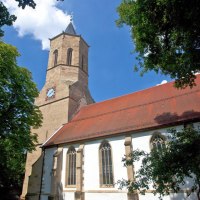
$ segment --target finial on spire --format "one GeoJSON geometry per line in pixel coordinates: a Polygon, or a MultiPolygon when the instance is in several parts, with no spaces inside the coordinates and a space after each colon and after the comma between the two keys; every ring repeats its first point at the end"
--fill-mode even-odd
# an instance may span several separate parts
{"type": "Polygon", "coordinates": [[[70,14],[70,22],[74,21],[73,20],[73,16],[74,15],[70,14]]]}

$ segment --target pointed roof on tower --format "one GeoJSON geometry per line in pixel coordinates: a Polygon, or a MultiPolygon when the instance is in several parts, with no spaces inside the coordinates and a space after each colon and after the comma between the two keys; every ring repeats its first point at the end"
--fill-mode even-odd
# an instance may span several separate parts
{"type": "Polygon", "coordinates": [[[73,25],[71,21],[70,22],[65,30],[65,33],[73,35],[76,35],[76,33],[73,25]]]}

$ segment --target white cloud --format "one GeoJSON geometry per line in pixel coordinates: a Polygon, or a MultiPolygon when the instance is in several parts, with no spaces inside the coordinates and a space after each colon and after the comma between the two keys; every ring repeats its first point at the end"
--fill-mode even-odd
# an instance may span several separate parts
{"type": "Polygon", "coordinates": [[[36,5],[37,4],[35,9],[33,9],[29,7],[28,6],[24,9],[19,8],[17,2],[14,0],[3,0],[6,6],[9,10],[11,14],[15,14],[17,16],[17,20],[16,21],[13,25],[14,27],[17,31],[19,36],[22,37],[26,35],[31,35],[34,39],[39,40],[41,41],[42,45],[42,49],[49,49],[49,39],[65,30],[70,21],[70,15],[58,8],[57,6],[59,2],[56,0],[35,0],[36,5]]]}
{"type": "Polygon", "coordinates": [[[156,86],[160,85],[168,83],[167,82],[167,80],[162,80],[161,83],[156,85],[156,86]]]}

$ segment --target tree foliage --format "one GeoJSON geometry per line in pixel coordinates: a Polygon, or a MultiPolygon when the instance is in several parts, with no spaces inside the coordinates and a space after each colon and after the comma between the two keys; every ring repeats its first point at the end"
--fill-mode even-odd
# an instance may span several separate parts
{"type": "Polygon", "coordinates": [[[19,54],[16,48],[10,45],[0,42],[0,147],[1,151],[0,158],[0,192],[2,195],[2,190],[10,189],[10,187],[15,187],[21,185],[22,177],[24,172],[24,168],[26,156],[25,156],[27,151],[31,152],[34,148],[37,138],[35,134],[31,134],[30,127],[36,128],[41,125],[42,117],[41,113],[36,105],[34,105],[34,100],[38,95],[38,91],[36,86],[33,82],[31,77],[31,73],[27,69],[17,66],[16,58],[19,54]]]}
{"type": "MultiPolygon", "coordinates": [[[[1,28],[5,25],[11,26],[16,19],[17,17],[14,15],[10,15],[9,11],[8,10],[5,6],[1,0],[0,2],[0,36],[1,38],[4,34],[4,32],[1,28]]],[[[29,7],[35,8],[36,5],[34,1],[32,0],[14,0],[18,2],[18,6],[23,8],[23,9],[27,6],[31,6],[29,7]]]]}
{"type": "Polygon", "coordinates": [[[137,191],[142,194],[143,194],[152,186],[154,190],[154,194],[160,194],[160,198],[165,195],[169,195],[171,191],[172,192],[176,193],[180,191],[182,186],[184,187],[187,178],[190,178],[192,184],[191,185],[190,191],[188,191],[188,197],[192,192],[196,192],[199,200],[200,198],[200,134],[200,130],[197,130],[192,127],[189,127],[178,132],[174,129],[170,130],[171,133],[168,137],[168,141],[166,146],[159,151],[155,148],[149,153],[139,150],[138,149],[134,151],[127,157],[123,158],[124,163],[125,161],[125,166],[131,165],[141,160],[141,168],[136,172],[134,181],[126,180],[119,181],[121,187],[127,187],[130,192],[137,191]]]}
{"type": "Polygon", "coordinates": [[[1,28],[3,25],[8,25],[8,26],[12,25],[12,24],[16,19],[17,18],[13,15],[10,15],[7,9],[1,1],[0,0],[0,36],[1,38],[4,34],[4,32],[1,28]]]}
{"type": "Polygon", "coordinates": [[[119,18],[116,24],[121,25],[125,24],[130,26],[133,40],[135,45],[135,49],[138,54],[138,61],[137,71],[140,67],[142,75],[145,71],[153,70],[156,72],[160,72],[166,75],[170,75],[175,80],[175,86],[183,88],[187,86],[191,87],[195,85],[195,73],[200,71],[200,4],[199,0],[192,0],[188,2],[187,0],[122,0],[122,2],[118,8],[119,18]]]}
{"type": "MultiPolygon", "coordinates": [[[[17,18],[15,15],[10,15],[9,11],[8,10],[4,4],[3,4],[2,0],[0,0],[0,36],[1,38],[4,34],[4,30],[3,32],[2,27],[5,25],[11,26],[13,23],[17,18]]],[[[27,6],[29,6],[33,8],[33,10],[36,6],[36,4],[34,0],[16,0],[14,1],[18,2],[18,6],[22,8],[23,9],[27,6]]],[[[64,1],[62,0],[56,0],[59,1],[64,1]]]]}
{"type": "Polygon", "coordinates": [[[23,9],[27,6],[29,6],[33,8],[35,8],[36,4],[34,1],[35,0],[14,0],[18,2],[18,6],[23,8],[23,9]]]}

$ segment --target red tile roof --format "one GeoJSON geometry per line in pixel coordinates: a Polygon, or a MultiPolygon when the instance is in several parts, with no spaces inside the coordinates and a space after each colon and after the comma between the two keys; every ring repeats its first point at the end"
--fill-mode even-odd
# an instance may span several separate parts
{"type": "Polygon", "coordinates": [[[83,140],[92,139],[104,136],[109,136],[131,131],[136,132],[143,130],[162,127],[180,123],[185,121],[194,120],[200,120],[200,75],[198,75],[196,81],[197,86],[193,87],[192,89],[188,88],[184,89],[177,89],[173,87],[173,82],[157,86],[130,94],[109,100],[89,105],[82,108],[69,123],[66,124],[43,145],[45,146],[49,146],[83,140]]]}

